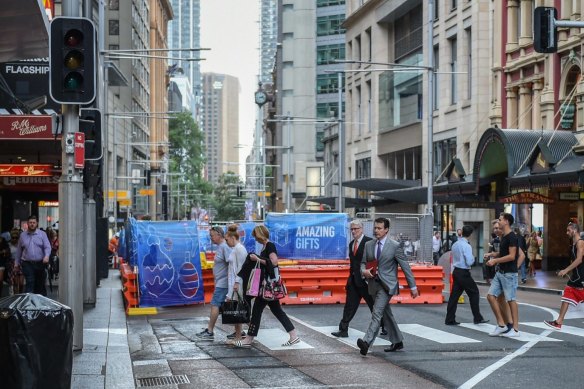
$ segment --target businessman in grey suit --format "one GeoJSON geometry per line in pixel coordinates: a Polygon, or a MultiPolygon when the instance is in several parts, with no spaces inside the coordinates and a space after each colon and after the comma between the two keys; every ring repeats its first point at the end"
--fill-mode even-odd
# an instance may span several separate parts
{"type": "Polygon", "coordinates": [[[369,279],[368,285],[369,291],[375,300],[372,312],[372,318],[364,338],[358,339],[357,344],[362,355],[366,355],[369,348],[373,343],[378,333],[382,316],[385,327],[389,334],[388,336],[393,345],[383,350],[387,352],[393,352],[403,349],[403,337],[394,318],[389,301],[393,295],[399,294],[398,273],[398,263],[405,274],[412,298],[418,297],[418,292],[413,274],[404,254],[403,249],[397,241],[390,239],[388,235],[390,222],[388,218],[377,218],[374,222],[374,234],[376,239],[366,242],[361,264],[361,272],[365,278],[369,279]],[[377,271],[369,269],[376,259],[378,264],[377,271]]]}

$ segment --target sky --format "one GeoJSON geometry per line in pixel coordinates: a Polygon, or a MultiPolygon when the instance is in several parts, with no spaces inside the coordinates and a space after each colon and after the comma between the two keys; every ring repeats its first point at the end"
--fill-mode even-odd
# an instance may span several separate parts
{"type": "MultiPolygon", "coordinates": [[[[255,122],[255,114],[254,93],[257,88],[257,82],[259,70],[259,0],[201,0],[201,47],[212,49],[202,52],[202,57],[207,59],[201,62],[201,71],[227,74],[238,78],[240,83],[239,108],[239,143],[246,144],[251,144],[255,122]]],[[[233,152],[240,152],[239,159],[243,164],[250,149],[238,149],[233,152]]],[[[245,170],[241,165],[239,172],[244,175],[245,170]]]]}

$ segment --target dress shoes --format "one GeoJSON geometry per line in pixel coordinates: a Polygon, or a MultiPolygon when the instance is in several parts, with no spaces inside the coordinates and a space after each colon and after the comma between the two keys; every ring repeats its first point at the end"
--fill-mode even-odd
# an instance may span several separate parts
{"type": "Polygon", "coordinates": [[[460,322],[454,321],[448,321],[450,322],[445,322],[445,325],[460,325],[460,322]]]}
{"type": "Polygon", "coordinates": [[[387,336],[388,334],[387,330],[384,328],[382,328],[380,332],[380,335],[383,336],[387,336]]]}
{"type": "Polygon", "coordinates": [[[474,321],[475,326],[477,324],[482,324],[487,323],[490,321],[487,319],[482,319],[478,321],[474,321]]]}
{"type": "Polygon", "coordinates": [[[346,331],[334,331],[336,332],[331,332],[331,336],[332,335],[336,337],[343,338],[347,338],[348,336],[348,332],[346,331]]]}
{"type": "Polygon", "coordinates": [[[385,348],[384,351],[387,352],[395,352],[403,349],[403,342],[399,342],[392,344],[389,348],[385,348]]]}
{"type": "Polygon", "coordinates": [[[367,354],[369,346],[368,342],[365,341],[360,338],[357,341],[357,346],[358,346],[360,350],[360,354],[364,356],[367,354]]]}

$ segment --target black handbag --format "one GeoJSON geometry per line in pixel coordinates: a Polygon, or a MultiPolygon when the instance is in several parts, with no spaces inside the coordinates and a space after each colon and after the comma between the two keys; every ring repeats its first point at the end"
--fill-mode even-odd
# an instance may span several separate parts
{"type": "Polygon", "coordinates": [[[250,308],[246,301],[239,296],[240,295],[234,292],[232,295],[231,299],[224,302],[221,307],[222,317],[222,324],[242,324],[249,323],[250,319],[250,308]]]}

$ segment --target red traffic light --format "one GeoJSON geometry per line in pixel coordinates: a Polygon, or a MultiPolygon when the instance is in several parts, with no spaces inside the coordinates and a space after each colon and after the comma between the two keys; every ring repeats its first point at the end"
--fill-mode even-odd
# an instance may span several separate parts
{"type": "Polygon", "coordinates": [[[80,46],[83,42],[83,36],[82,32],[76,29],[72,29],[68,31],[67,31],[64,37],[64,43],[66,47],[76,47],[80,46]]]}

